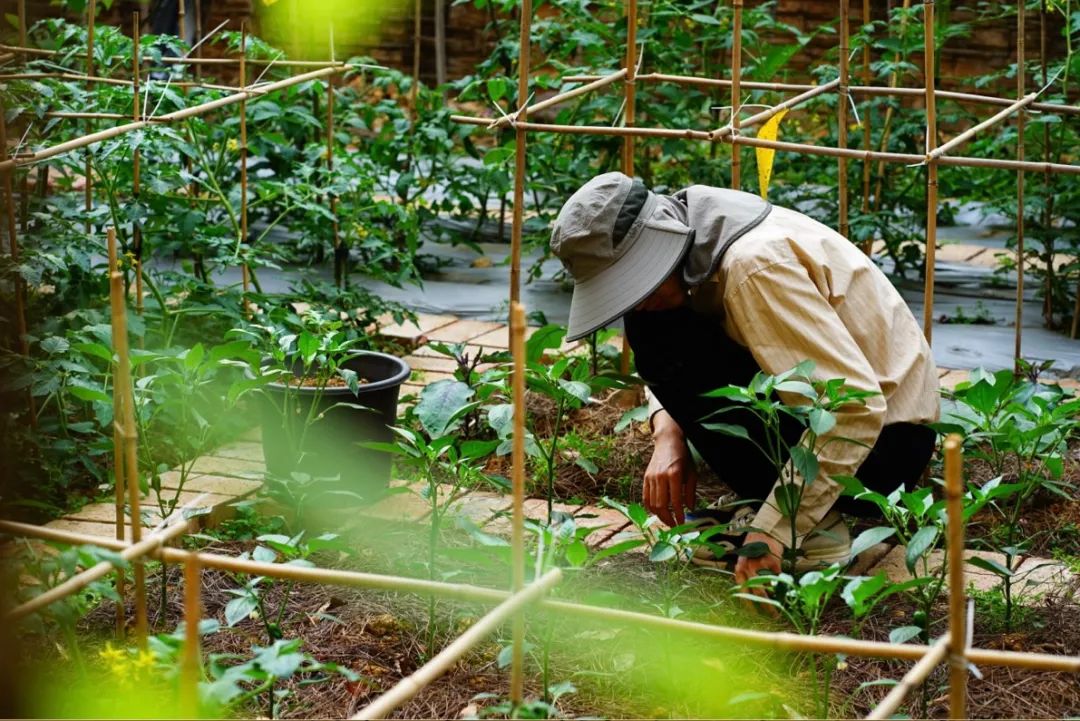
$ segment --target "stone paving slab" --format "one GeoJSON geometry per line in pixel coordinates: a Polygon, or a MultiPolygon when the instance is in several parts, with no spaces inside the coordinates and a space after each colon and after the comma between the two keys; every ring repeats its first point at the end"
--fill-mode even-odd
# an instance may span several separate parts
{"type": "Polygon", "coordinates": [[[855,576],[868,575],[875,575],[870,570],[880,562],[890,551],[894,547],[890,544],[883,542],[874,545],[859,554],[849,568],[845,571],[845,575],[855,576]]]}
{"type": "Polygon", "coordinates": [[[115,539],[115,524],[76,520],[65,518],[61,518],[45,524],[45,528],[50,528],[104,538],[115,539]]]}
{"type": "Polygon", "coordinates": [[[447,343],[465,343],[485,334],[500,328],[506,328],[505,324],[494,322],[465,319],[434,330],[427,334],[428,341],[435,341],[447,343]]]}
{"type": "Polygon", "coordinates": [[[359,509],[358,515],[381,520],[409,522],[418,521],[427,517],[429,510],[429,503],[414,492],[400,492],[392,495],[367,508],[359,509]]]}
{"type": "Polygon", "coordinates": [[[509,496],[482,491],[473,491],[452,505],[449,510],[450,514],[467,519],[481,528],[485,528],[498,514],[511,508],[512,500],[509,496]]]}
{"type": "MultiPolygon", "coordinates": [[[[188,479],[184,486],[184,491],[205,492],[228,496],[243,497],[255,492],[262,486],[261,480],[252,480],[230,476],[207,474],[188,479]]],[[[167,482],[163,477],[162,487],[169,490],[174,490],[180,487],[178,473],[167,482]]]]}
{"type": "Polygon", "coordinates": [[[412,379],[409,385],[422,387],[443,379],[454,379],[453,373],[434,371],[414,370],[412,379]]]}
{"type": "Polygon", "coordinates": [[[1073,584],[1077,577],[1065,564],[1048,559],[1029,557],[1024,560],[1014,574],[1018,588],[1018,593],[1023,597],[1032,596],[1037,598],[1052,592],[1071,588],[1072,596],[1076,596],[1077,589],[1073,584]]]}
{"type": "Polygon", "coordinates": [[[116,515],[115,504],[110,502],[103,502],[99,503],[88,504],[82,508],[66,516],[65,519],[80,521],[86,521],[100,523],[115,524],[116,515]]]}
{"type": "Polygon", "coordinates": [[[585,506],[579,509],[574,517],[577,527],[594,529],[584,540],[587,546],[599,548],[607,539],[631,525],[629,520],[625,516],[614,509],[585,506]]]}
{"type": "Polygon", "coordinates": [[[238,441],[218,448],[213,451],[212,455],[218,457],[254,461],[263,461],[263,448],[260,440],[259,442],[245,441],[238,441]]]}
{"type": "Polygon", "coordinates": [[[391,338],[410,346],[414,346],[422,344],[430,332],[452,324],[458,320],[455,316],[447,315],[417,314],[416,322],[408,321],[401,324],[393,323],[392,316],[387,315],[378,318],[379,327],[378,334],[386,338],[391,338]]]}
{"type": "Polygon", "coordinates": [[[208,474],[231,476],[238,476],[251,479],[261,479],[266,467],[261,457],[256,460],[218,457],[213,455],[207,455],[196,460],[190,468],[191,472],[199,475],[208,474]]]}
{"type": "MultiPolygon", "coordinates": [[[[889,580],[896,584],[913,579],[905,564],[906,546],[896,546],[864,574],[872,576],[883,572],[889,580]]],[[[965,563],[964,575],[967,586],[982,591],[996,589],[1001,583],[1001,578],[995,574],[965,563]]],[[[983,551],[965,550],[964,558],[980,557],[993,560],[1004,565],[1005,560],[1003,555],[983,551]]],[[[945,552],[939,549],[931,552],[929,566],[931,573],[941,568],[945,561],[945,552]]]]}
{"type": "Polygon", "coordinates": [[[414,354],[406,357],[403,359],[413,371],[432,372],[452,374],[457,370],[458,365],[454,359],[444,356],[423,356],[414,354]]]}

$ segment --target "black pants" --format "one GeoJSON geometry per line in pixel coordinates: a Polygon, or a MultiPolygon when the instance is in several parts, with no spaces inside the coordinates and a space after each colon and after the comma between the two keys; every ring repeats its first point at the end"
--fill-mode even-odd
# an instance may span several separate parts
{"type": "MultiPolygon", "coordinates": [[[[766,431],[763,422],[745,407],[722,398],[706,398],[701,394],[728,385],[747,386],[760,368],[748,350],[728,338],[719,319],[681,308],[673,310],[632,312],[623,317],[628,341],[634,352],[638,372],[711,469],[741,498],[765,500],[777,480],[776,467],[751,441],[704,429],[702,419],[723,408],[733,408],[708,421],[742,426],[759,445],[765,445],[766,431]]],[[[909,490],[927,466],[935,447],[936,433],[924,425],[897,423],[885,426],[870,453],[855,474],[865,487],[886,495],[902,485],[909,490]]],[[[845,513],[867,518],[880,515],[875,505],[843,496],[834,507],[845,513]]],[[[805,429],[796,419],[782,414],[780,431],[785,449],[796,444],[805,429]]]]}

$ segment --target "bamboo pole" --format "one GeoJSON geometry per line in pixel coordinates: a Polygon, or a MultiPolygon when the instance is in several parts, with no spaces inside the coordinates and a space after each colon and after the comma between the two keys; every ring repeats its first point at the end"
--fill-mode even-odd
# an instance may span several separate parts
{"type": "Polygon", "coordinates": [[[201,674],[201,660],[199,627],[202,616],[201,587],[201,567],[198,554],[189,554],[184,564],[184,643],[180,682],[180,693],[182,714],[188,718],[199,718],[199,703],[198,684],[201,674]]]}
{"type": "MultiPolygon", "coordinates": [[[[861,209],[862,213],[867,215],[870,211],[871,163],[869,159],[862,162],[863,178],[863,187],[861,209]]],[[[864,37],[862,52],[862,80],[864,85],[869,86],[872,81],[871,57],[870,42],[864,37]]],[[[872,143],[871,114],[871,108],[867,107],[860,117],[863,133],[863,149],[870,150],[872,143]]],[[[870,0],[863,0],[862,9],[862,22],[865,36],[869,36],[871,21],[871,13],[870,0]]],[[[869,235],[863,245],[864,253],[869,256],[872,250],[873,236],[869,235]]]]}
{"type": "Polygon", "coordinates": [[[26,0],[18,0],[17,6],[18,30],[18,43],[20,47],[27,47],[27,25],[26,0]]]}
{"type": "Polygon", "coordinates": [[[187,43],[187,21],[186,4],[185,0],[178,0],[177,10],[178,28],[181,41],[187,43]]]}
{"type": "MultiPolygon", "coordinates": [[[[630,73],[625,68],[604,76],[587,84],[558,94],[552,97],[528,106],[525,110],[526,113],[533,113],[565,102],[611,84],[628,77],[630,73]]],[[[493,130],[513,124],[519,115],[519,111],[502,116],[492,121],[488,127],[493,130]]],[[[631,79],[626,82],[631,83],[631,79]]]]}
{"type": "MultiPolygon", "coordinates": [[[[512,472],[513,513],[512,517],[511,558],[512,569],[511,590],[515,593],[522,591],[525,584],[524,518],[525,474],[525,340],[526,322],[524,305],[516,302],[511,305],[510,324],[510,339],[514,368],[512,379],[513,403],[512,472]]],[[[514,617],[513,626],[511,676],[511,699],[514,704],[520,704],[523,695],[524,635],[524,616],[519,614],[514,617]]]]}
{"type": "MultiPolygon", "coordinates": [[[[731,137],[739,136],[741,103],[741,92],[742,20],[743,0],[732,0],[733,10],[733,25],[731,67],[731,137]]],[[[733,143],[732,150],[731,173],[731,187],[738,190],[741,185],[741,149],[737,143],[733,143]]]]}
{"type": "MultiPolygon", "coordinates": [[[[133,122],[139,121],[142,115],[140,103],[140,18],[138,10],[132,13],[133,49],[132,68],[133,90],[133,122]]],[[[136,290],[135,303],[136,313],[141,316],[143,312],[143,279],[142,275],[143,241],[141,222],[133,219],[132,228],[135,283],[136,290]]],[[[133,202],[138,204],[141,192],[141,151],[137,146],[133,152],[133,202]]],[[[183,0],[180,0],[181,18],[183,17],[183,0]]]]}
{"type": "MultiPolygon", "coordinates": [[[[128,495],[132,543],[137,546],[141,540],[141,516],[139,479],[137,455],[137,435],[134,411],[134,402],[127,333],[126,308],[123,273],[119,269],[115,227],[109,227],[107,231],[108,252],[110,263],[110,295],[112,315],[112,336],[116,359],[116,367],[114,375],[114,393],[120,396],[117,406],[122,413],[121,418],[114,418],[114,426],[123,442],[123,466],[128,495]]],[[[145,570],[140,557],[135,557],[134,570],[136,616],[135,628],[137,643],[145,648],[147,629],[145,570]]]]}
{"type": "MultiPolygon", "coordinates": [[[[931,649],[927,646],[856,640],[841,637],[809,636],[787,632],[771,632],[704,624],[597,606],[589,606],[570,602],[547,600],[539,604],[545,610],[597,621],[617,622],[667,633],[688,633],[697,637],[728,641],[781,651],[794,651],[918,661],[931,649]]],[[[197,553],[202,567],[305,583],[317,583],[345,587],[433,595],[451,600],[497,604],[509,596],[509,592],[475,586],[375,574],[257,562],[217,554],[197,553]]],[[[968,649],[967,658],[973,664],[1080,673],[1080,657],[986,649],[968,649]]],[[[119,551],[130,546],[112,539],[9,521],[0,521],[0,532],[70,544],[88,544],[119,551]]],[[[184,563],[192,552],[161,546],[153,549],[145,555],[174,563],[184,563]]]]}
{"type": "MultiPolygon", "coordinates": [[[[116,568],[111,561],[102,561],[28,601],[6,612],[2,617],[6,622],[15,622],[79,591],[106,576],[116,568]]],[[[169,539],[174,538],[188,530],[188,523],[181,523],[125,547],[120,553],[120,558],[125,561],[139,563],[141,558],[151,551],[161,547],[169,539]]]]}
{"type": "Polygon", "coordinates": [[[949,630],[948,641],[950,719],[967,719],[966,700],[967,664],[965,653],[967,644],[966,597],[964,566],[963,469],[961,451],[962,437],[953,433],[944,442],[948,545],[949,630]]]}
{"type": "MultiPolygon", "coordinates": [[[[119,113],[78,112],[60,111],[51,111],[45,113],[45,117],[65,119],[97,119],[120,120],[128,120],[130,116],[119,113]]],[[[136,118],[137,121],[143,118],[136,118]]]]}
{"type": "MultiPolygon", "coordinates": [[[[1020,362],[1022,357],[1023,300],[1025,260],[1025,179],[1024,174],[1021,170],[1017,175],[1017,282],[1015,312],[1014,373],[1020,376],[1020,362]]],[[[1017,67],[1016,78],[1018,99],[1024,96],[1026,77],[1025,20],[1026,4],[1020,1],[1017,7],[1017,67]]],[[[1025,156],[1025,134],[1026,118],[1021,105],[1017,117],[1017,161],[1023,161],[1025,156]]],[[[1049,258],[1049,264],[1053,264],[1053,258],[1049,258]]]]}
{"type": "Polygon", "coordinates": [[[515,125],[515,157],[511,240],[510,299],[511,305],[520,300],[522,236],[523,232],[524,191],[526,167],[527,135],[523,125],[527,120],[528,81],[530,69],[532,0],[522,0],[520,12],[518,85],[517,100],[520,107],[518,116],[519,120],[515,125]]]}
{"type": "Polygon", "coordinates": [[[945,634],[932,646],[930,651],[917,662],[900,681],[873,710],[866,718],[870,720],[882,720],[892,718],[908,695],[923,684],[929,675],[945,658],[949,650],[950,634],[945,634]]]}
{"type": "MultiPolygon", "coordinates": [[[[765,122],[783,110],[789,110],[818,96],[829,92],[839,87],[840,79],[836,79],[819,86],[815,86],[801,94],[784,101],[741,121],[740,128],[753,127],[765,122]]],[[[713,130],[711,139],[715,141],[733,135],[733,129],[729,126],[724,126],[713,130]]]]}
{"type": "MultiPolygon", "coordinates": [[[[85,231],[88,236],[92,231],[92,223],[90,217],[93,207],[92,152],[88,149],[86,154],[85,163],[84,204],[87,217],[85,221],[85,231]]],[[[87,15],[88,19],[87,36],[86,75],[91,77],[95,74],[94,51],[94,35],[96,15],[96,0],[89,0],[87,7],[87,15]]],[[[86,133],[90,135],[93,131],[93,124],[91,120],[87,120],[85,125],[86,133]]]]}
{"type": "MultiPolygon", "coordinates": [[[[731,80],[654,73],[636,75],[637,81],[646,83],[655,82],[672,82],[677,84],[696,85],[711,87],[731,87],[731,80]]],[[[921,88],[861,85],[848,87],[849,94],[879,96],[924,97],[925,91],[921,88]]],[[[1007,106],[1013,103],[1013,99],[937,89],[934,93],[938,98],[1000,106],[1007,106]]],[[[741,80],[741,88],[782,92],[802,92],[819,86],[811,84],[772,83],[741,80]]],[[[1031,110],[1071,115],[1080,115],[1080,106],[1045,103],[1032,103],[1031,110]]],[[[562,77],[562,82],[586,82],[595,80],[606,76],[582,74],[562,77]]]]}
{"type": "MultiPolygon", "coordinates": [[[[722,140],[742,145],[771,148],[781,151],[837,157],[841,155],[855,159],[872,159],[908,165],[919,165],[925,163],[927,156],[905,153],[889,153],[848,148],[844,149],[780,141],[773,141],[742,135],[733,137],[729,134],[722,140]]],[[[640,137],[669,138],[692,140],[713,141],[716,137],[712,131],[639,127],[629,128],[605,126],[547,124],[527,122],[519,122],[514,126],[527,131],[619,136],[630,134],[640,137]]],[[[1020,170],[1027,172],[1043,173],[1080,174],[1080,165],[1009,160],[986,158],[945,156],[934,161],[939,165],[954,167],[981,167],[1020,170]]],[[[488,118],[454,115],[450,118],[455,122],[486,127],[490,122],[488,118]]]]}
{"type": "MultiPolygon", "coordinates": [[[[30,353],[26,312],[26,285],[24,279],[16,272],[13,281],[15,321],[18,347],[23,357],[30,358],[30,353]]],[[[12,172],[4,172],[3,177],[3,189],[10,260],[13,266],[18,264],[20,256],[16,219],[12,172]]],[[[8,162],[6,114],[6,106],[4,99],[0,96],[0,161],[8,162]]],[[[28,388],[26,396],[30,428],[37,428],[37,413],[36,404],[32,392],[28,388]]]]}
{"type": "Polygon", "coordinates": [[[412,84],[410,88],[410,105],[413,115],[413,126],[415,126],[419,114],[417,106],[420,76],[421,52],[422,0],[415,0],[414,7],[413,46],[412,71],[412,84]]]}
{"type": "Polygon", "coordinates": [[[934,286],[936,250],[936,238],[938,195],[938,170],[937,159],[929,157],[937,145],[937,130],[935,86],[935,45],[934,0],[924,0],[924,66],[926,118],[927,209],[925,251],[923,329],[927,342],[932,343],[934,286]]]}
{"type": "MultiPolygon", "coordinates": [[[[626,43],[623,123],[624,127],[632,128],[635,124],[636,114],[636,91],[637,41],[638,9],[637,0],[626,0],[627,39],[626,43]]],[[[621,163],[623,175],[633,178],[635,174],[635,137],[627,134],[623,139],[621,163]]],[[[631,349],[627,336],[624,332],[620,356],[620,372],[627,375],[630,371],[631,349]]]]}
{"type": "Polygon", "coordinates": [[[521,611],[528,605],[536,601],[561,580],[562,574],[559,568],[553,568],[527,587],[515,593],[491,611],[426,664],[409,676],[400,681],[388,691],[354,715],[353,719],[377,719],[384,718],[448,671],[453,665],[482,640],[492,634],[508,617],[521,615],[521,611]]]}
{"type": "MultiPolygon", "coordinates": [[[[265,95],[304,82],[339,72],[339,69],[325,68],[268,84],[242,89],[231,95],[155,117],[152,123],[171,123],[202,115],[208,112],[237,103],[248,98],[265,95]]],[[[130,132],[148,127],[152,122],[144,120],[111,128],[45,148],[4,163],[0,163],[0,173],[14,165],[27,165],[61,155],[130,132]]]]}
{"type": "MultiPolygon", "coordinates": [[[[837,115],[838,131],[838,147],[846,150],[848,143],[848,107],[850,100],[848,88],[849,82],[849,0],[840,0],[839,61],[839,86],[837,115]]],[[[838,160],[838,232],[846,238],[849,234],[848,159],[842,156],[838,160]]]]}
{"type": "MultiPolygon", "coordinates": [[[[248,197],[247,160],[248,156],[247,141],[246,97],[239,100],[240,146],[240,232],[239,245],[245,245],[248,241],[248,197]]],[[[246,58],[247,30],[245,22],[241,22],[241,38],[239,71],[240,75],[240,85],[247,87],[246,58]]],[[[242,262],[241,268],[242,276],[242,290],[246,297],[250,289],[250,272],[246,258],[242,262]]],[[[247,301],[245,297],[244,307],[247,308],[247,301]]]]}
{"type": "Polygon", "coordinates": [[[954,148],[968,141],[980,132],[1001,123],[1011,115],[1015,113],[1019,113],[1018,119],[1023,116],[1024,108],[1030,106],[1039,93],[1032,93],[1023,97],[990,118],[975,125],[936,148],[929,155],[929,159],[936,159],[945,155],[954,148]]]}
{"type": "MultiPolygon", "coordinates": [[[[348,63],[333,60],[321,61],[304,61],[249,58],[243,61],[245,65],[272,65],[276,67],[315,68],[343,68],[348,67],[348,63]]],[[[156,61],[165,64],[173,64],[199,66],[237,66],[241,64],[241,58],[227,58],[163,57],[156,61]]]]}
{"type": "MultiPolygon", "coordinates": [[[[347,286],[348,256],[347,249],[342,257],[343,250],[337,213],[337,197],[331,190],[328,194],[330,212],[332,217],[332,243],[334,250],[335,280],[339,288],[347,286]]],[[[335,92],[334,75],[327,77],[327,115],[326,126],[327,162],[328,182],[333,183],[334,165],[334,134],[335,92]]],[[[334,28],[331,22],[329,35],[331,58],[334,58],[334,28]]]]}
{"type": "MultiPolygon", "coordinates": [[[[91,84],[99,84],[132,87],[132,81],[128,79],[116,78],[108,78],[97,76],[87,76],[83,74],[55,72],[26,72],[20,73],[0,74],[0,81],[53,79],[83,82],[91,84]]],[[[224,91],[234,93],[244,89],[233,86],[199,82],[179,81],[170,83],[172,87],[192,89],[192,88],[224,91]]],[[[248,91],[254,93],[260,92],[260,86],[252,86],[248,91]]],[[[128,118],[127,114],[119,117],[128,118]]],[[[93,118],[98,116],[89,115],[93,118]]]]}

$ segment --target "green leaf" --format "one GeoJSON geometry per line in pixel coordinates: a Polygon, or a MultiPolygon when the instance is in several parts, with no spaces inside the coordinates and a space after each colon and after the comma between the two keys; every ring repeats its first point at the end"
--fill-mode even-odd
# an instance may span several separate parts
{"type": "Polygon", "coordinates": [[[591,395],[591,390],[588,384],[580,381],[569,381],[560,379],[558,382],[559,386],[567,393],[583,403],[587,403],[591,395]]]}
{"type": "Polygon", "coordinates": [[[907,547],[905,560],[907,568],[912,574],[916,574],[915,567],[916,563],[934,544],[938,535],[938,529],[933,526],[926,526],[919,529],[912,537],[907,547]]]}
{"type": "Polygon", "coordinates": [[[646,422],[649,418],[649,406],[646,404],[631,409],[623,413],[619,420],[614,427],[614,432],[619,433],[623,431],[635,422],[646,422]]]}
{"type": "Polygon", "coordinates": [[[264,563],[275,563],[277,556],[276,552],[264,546],[257,546],[254,550],[252,555],[253,561],[264,563]]]}
{"type": "Polygon", "coordinates": [[[863,532],[852,542],[851,549],[851,556],[854,557],[875,545],[894,535],[895,531],[893,528],[885,527],[874,527],[863,532]]]}
{"type": "Polygon", "coordinates": [[[70,344],[65,338],[58,336],[51,336],[44,339],[40,342],[40,346],[43,351],[50,355],[58,354],[66,352],[69,348],[70,344]]]}
{"type": "Polygon", "coordinates": [[[816,434],[820,436],[829,432],[836,424],[836,420],[833,414],[826,410],[818,408],[814,408],[809,411],[808,417],[811,430],[816,434]]]}
{"type": "Polygon", "coordinates": [[[1003,565],[992,559],[978,556],[973,556],[966,559],[967,563],[978,568],[988,571],[1002,578],[1010,578],[1015,574],[1003,565]]]}
{"type": "Polygon", "coordinates": [[[721,23],[716,17],[709,15],[699,13],[695,13],[691,16],[694,21],[704,25],[719,26],[721,23]]]}
{"type": "Polygon", "coordinates": [[[649,560],[653,562],[661,562],[669,560],[676,556],[676,549],[672,544],[665,541],[659,541],[652,548],[649,555],[649,560]]]}
{"type": "Polygon", "coordinates": [[[314,335],[309,332],[305,331],[297,338],[297,349],[305,365],[309,365],[314,359],[318,351],[319,345],[319,341],[314,335]]]}
{"type": "Polygon", "coordinates": [[[790,453],[792,463],[795,469],[804,481],[805,485],[809,486],[817,478],[819,471],[819,464],[816,454],[811,450],[803,446],[796,446],[791,448],[790,453]]]}
{"type": "Polygon", "coordinates": [[[246,595],[241,597],[234,599],[226,605],[225,612],[226,625],[232,627],[241,621],[249,617],[252,612],[256,610],[258,603],[256,599],[253,595],[246,595]]]}
{"type": "Polygon", "coordinates": [[[922,630],[919,626],[908,625],[896,628],[890,631],[889,636],[889,642],[893,644],[903,644],[915,638],[921,634],[922,630]]]}
{"type": "Polygon", "coordinates": [[[68,389],[71,394],[77,398],[84,401],[91,402],[97,401],[112,404],[112,398],[102,391],[75,385],[71,385],[68,389]]]}
{"type": "Polygon", "coordinates": [[[591,561],[595,563],[606,558],[629,552],[646,544],[645,539],[632,539],[610,546],[602,548],[595,553],[591,561]]]}
{"type": "Polygon", "coordinates": [[[545,351],[551,349],[558,349],[561,345],[566,333],[566,328],[556,325],[547,325],[534,332],[526,342],[526,363],[535,363],[540,361],[545,351]]]}
{"type": "Polygon", "coordinates": [[[416,414],[426,432],[433,438],[441,437],[451,430],[456,420],[460,418],[462,409],[466,407],[474,393],[467,383],[452,379],[443,379],[424,387],[415,409],[416,414]]]}
{"type": "Polygon", "coordinates": [[[506,96],[508,87],[507,79],[503,77],[495,77],[487,80],[486,85],[488,94],[491,100],[497,103],[506,96]]]}
{"type": "Polygon", "coordinates": [[[802,381],[785,380],[776,384],[775,388],[776,390],[795,394],[803,396],[811,400],[817,400],[818,394],[811,385],[802,381]]]}
{"type": "Polygon", "coordinates": [[[744,427],[736,425],[721,423],[707,423],[702,426],[708,430],[731,436],[747,439],[749,440],[749,435],[744,427]]]}
{"type": "Polygon", "coordinates": [[[585,543],[579,539],[568,545],[565,552],[566,559],[569,564],[574,567],[582,567],[588,559],[588,549],[585,543]]]}

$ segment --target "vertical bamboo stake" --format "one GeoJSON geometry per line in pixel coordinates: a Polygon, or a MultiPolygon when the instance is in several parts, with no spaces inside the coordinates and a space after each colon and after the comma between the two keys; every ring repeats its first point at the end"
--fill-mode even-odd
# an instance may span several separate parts
{"type": "Polygon", "coordinates": [[[26,0],[18,0],[17,11],[19,30],[18,36],[19,42],[19,46],[23,48],[27,48],[27,29],[26,24],[27,20],[26,9],[26,0]]]}
{"type": "Polygon", "coordinates": [[[181,41],[187,42],[187,25],[186,0],[178,0],[178,9],[177,11],[179,36],[181,41]]]}
{"type": "Polygon", "coordinates": [[[966,628],[966,599],[964,573],[964,526],[962,500],[963,494],[963,471],[961,451],[961,436],[954,434],[947,438],[944,445],[948,528],[948,568],[950,627],[949,656],[949,719],[967,719],[966,703],[967,663],[965,653],[968,640],[966,628]]]}
{"type": "MultiPolygon", "coordinates": [[[[838,111],[837,115],[838,129],[838,147],[846,150],[848,143],[848,135],[849,73],[849,0],[840,0],[839,74],[838,111]]],[[[838,228],[840,234],[847,237],[849,233],[848,202],[848,159],[841,156],[838,160],[838,186],[839,202],[838,215],[839,219],[838,228]]]]}
{"type": "MultiPolygon", "coordinates": [[[[877,168],[874,195],[874,206],[876,210],[881,208],[886,164],[884,160],[879,160],[877,168]]],[[[886,109],[882,127],[882,135],[878,147],[881,152],[885,152],[888,148],[888,140],[890,135],[892,119],[894,114],[894,107],[890,104],[886,109]]],[[[903,38],[907,26],[908,18],[907,11],[910,7],[912,0],[903,0],[902,9],[904,10],[899,27],[899,37],[903,38]]],[[[890,75],[889,88],[896,88],[899,83],[899,70],[894,70],[890,75]]],[[[899,65],[901,54],[899,50],[894,54],[894,65],[899,65]]]]}
{"type": "Polygon", "coordinates": [[[181,673],[181,713],[188,718],[199,718],[198,683],[201,675],[199,626],[202,615],[201,590],[201,564],[198,554],[192,553],[186,556],[184,568],[184,622],[185,626],[183,655],[181,673]]]}
{"type": "MultiPolygon", "coordinates": [[[[334,192],[329,192],[328,196],[330,212],[333,218],[332,223],[332,230],[336,284],[340,288],[345,287],[348,262],[348,253],[344,250],[344,258],[337,212],[337,200],[334,192]]],[[[335,82],[333,74],[327,78],[327,116],[326,143],[328,182],[333,182],[334,162],[334,131],[335,82]]],[[[331,21],[329,34],[330,40],[330,61],[335,61],[333,25],[331,21]]]]}
{"type": "MultiPolygon", "coordinates": [[[[637,58],[636,35],[638,19],[637,0],[627,0],[627,35],[625,92],[624,126],[631,127],[635,124],[636,98],[636,74],[637,58]]],[[[629,177],[634,177],[635,169],[634,155],[635,139],[630,136],[626,136],[623,143],[622,172],[629,177]]],[[[629,374],[631,350],[626,336],[624,333],[620,359],[620,369],[623,374],[629,374]]]]}
{"type": "MultiPolygon", "coordinates": [[[[868,157],[863,163],[863,189],[861,209],[863,214],[867,214],[870,210],[871,162],[868,157]]],[[[865,86],[869,86],[872,81],[870,43],[864,37],[862,57],[862,81],[865,86]]],[[[870,106],[868,106],[860,117],[863,131],[863,149],[870,151],[872,142],[870,106]]],[[[870,0],[863,0],[862,13],[862,21],[864,29],[864,33],[868,34],[871,17],[870,0]]],[[[872,253],[873,237],[869,235],[864,244],[864,252],[868,255],[872,253]]]]}
{"type": "MultiPolygon", "coordinates": [[[[107,233],[110,268],[110,298],[111,302],[113,346],[117,357],[114,379],[114,394],[119,397],[118,404],[122,417],[114,419],[114,425],[123,441],[123,458],[118,467],[122,467],[127,488],[131,522],[131,542],[136,543],[141,542],[141,518],[137,455],[137,434],[134,412],[134,402],[128,345],[123,272],[119,270],[115,227],[109,227],[107,233]]],[[[140,558],[133,560],[134,572],[136,615],[136,638],[140,648],[145,648],[147,629],[145,578],[145,566],[140,558]]]]}
{"type": "MultiPolygon", "coordinates": [[[[196,45],[196,58],[200,59],[203,57],[201,41],[203,34],[202,0],[194,0],[195,18],[195,33],[194,37],[196,45]]],[[[202,75],[202,64],[198,63],[195,67],[195,75],[196,79],[201,79],[202,75]]]]}
{"type": "Polygon", "coordinates": [[[410,106],[412,110],[414,125],[418,117],[417,101],[418,95],[418,87],[420,79],[421,43],[422,0],[415,0],[414,9],[413,46],[412,83],[410,90],[410,106]]]}
{"type": "MultiPolygon", "coordinates": [[[[932,343],[932,334],[937,221],[936,214],[938,202],[938,165],[936,159],[927,159],[927,206],[923,330],[928,343],[932,343]]],[[[937,145],[937,130],[934,63],[935,49],[934,0],[924,0],[924,62],[926,121],[926,151],[928,155],[937,145]]]]}
{"type": "MultiPolygon", "coordinates": [[[[132,75],[133,79],[133,121],[138,122],[141,118],[140,95],[140,16],[138,11],[134,11],[132,19],[133,47],[132,75]]],[[[141,316],[143,312],[143,290],[142,267],[143,246],[142,239],[142,228],[138,220],[133,221],[132,233],[136,294],[135,303],[136,313],[141,316]]],[[[133,196],[135,204],[139,202],[141,190],[141,179],[140,175],[141,153],[140,149],[136,148],[133,153],[133,196]]],[[[183,0],[180,0],[181,18],[182,18],[183,0]]]]}
{"type": "MultiPolygon", "coordinates": [[[[524,587],[525,577],[523,514],[525,459],[524,445],[525,431],[525,359],[524,337],[526,325],[524,305],[515,301],[511,305],[510,329],[514,371],[512,381],[513,404],[512,469],[513,513],[512,518],[512,591],[516,593],[524,587]]],[[[511,702],[516,705],[521,702],[523,694],[524,628],[524,617],[521,612],[514,615],[513,626],[511,684],[511,702]]]]}
{"type": "MultiPolygon", "coordinates": [[[[92,224],[89,216],[93,206],[92,153],[91,147],[87,147],[85,161],[84,205],[87,216],[85,223],[85,232],[90,236],[92,229],[92,224]]],[[[88,16],[86,70],[88,76],[95,76],[94,49],[94,37],[96,10],[96,0],[89,0],[87,7],[88,16]]],[[[93,120],[87,119],[85,126],[86,134],[90,135],[93,131],[93,120]]]]}
{"type": "MultiPolygon", "coordinates": [[[[733,36],[731,66],[731,115],[732,137],[739,135],[741,100],[741,88],[742,20],[743,0],[733,0],[734,17],[733,22],[733,36]]],[[[741,185],[741,146],[732,141],[731,188],[739,189],[741,185]]]]}
{"type": "MultiPolygon", "coordinates": [[[[526,130],[516,123],[515,128],[515,168],[511,238],[511,269],[510,300],[512,304],[520,300],[521,253],[525,175],[526,165],[526,130]]],[[[516,119],[519,123],[527,121],[528,82],[530,69],[532,0],[522,0],[520,11],[519,54],[519,73],[517,99],[519,107],[516,119]]]]}
{"type": "MultiPolygon", "coordinates": [[[[3,171],[3,189],[7,222],[6,227],[8,238],[8,246],[12,264],[17,265],[20,254],[15,216],[15,207],[13,194],[12,177],[14,170],[3,171]]],[[[28,358],[30,354],[26,313],[25,281],[19,274],[15,274],[14,285],[17,342],[22,355],[28,358]]],[[[2,98],[0,98],[0,161],[6,161],[8,156],[6,118],[6,108],[2,98]]],[[[29,388],[26,393],[30,424],[32,428],[37,428],[36,403],[29,388]]]]}
{"type": "MultiPolygon", "coordinates": [[[[240,183],[241,187],[240,232],[240,244],[246,244],[248,240],[247,153],[246,98],[239,101],[240,139],[240,183]]],[[[239,70],[240,76],[239,83],[242,88],[247,88],[246,57],[246,43],[247,35],[246,22],[241,22],[241,41],[239,70]]],[[[249,292],[250,278],[250,273],[246,258],[242,261],[242,285],[245,296],[249,292]]],[[[244,304],[246,310],[247,304],[246,298],[244,304]]]]}
{"type": "MultiPolygon", "coordinates": [[[[122,394],[114,384],[114,412],[113,433],[114,451],[113,455],[114,469],[115,513],[115,537],[117,541],[125,541],[125,491],[127,487],[124,469],[123,442],[118,421],[123,417],[122,394]]],[[[124,569],[117,569],[116,581],[117,593],[120,597],[116,604],[116,634],[119,639],[124,639],[126,620],[126,611],[123,599],[126,579],[124,569]]],[[[110,247],[110,273],[115,264],[115,247],[110,247]]]]}
{"type": "MultiPolygon", "coordinates": [[[[1025,193],[1025,175],[1023,170],[1017,170],[1017,283],[1015,318],[1014,371],[1019,376],[1022,351],[1023,302],[1025,257],[1025,215],[1024,211],[1025,193]]],[[[1025,92],[1026,59],[1025,36],[1025,4],[1021,1],[1017,6],[1017,70],[1016,77],[1018,98],[1022,98],[1025,92]]],[[[1017,160],[1021,161],[1025,160],[1025,137],[1026,115],[1024,108],[1020,108],[1017,115],[1017,160]]],[[[1050,264],[1054,260],[1049,258],[1050,264]]]]}
{"type": "MultiPolygon", "coordinates": [[[[435,41],[436,79],[438,85],[443,86],[447,81],[446,54],[446,30],[445,21],[446,9],[445,0],[434,0],[434,7],[435,15],[434,19],[435,41]]],[[[444,97],[446,92],[444,88],[444,97]]]]}

